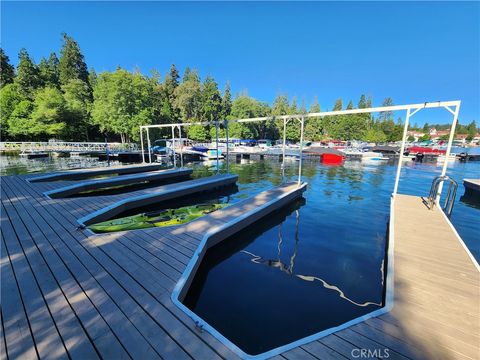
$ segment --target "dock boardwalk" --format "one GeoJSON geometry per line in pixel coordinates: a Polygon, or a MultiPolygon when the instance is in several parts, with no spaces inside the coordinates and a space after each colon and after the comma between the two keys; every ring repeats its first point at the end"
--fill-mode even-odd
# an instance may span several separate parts
{"type": "Polygon", "coordinates": [[[112,178],[77,182],[74,184],[45,192],[45,195],[52,197],[63,197],[75,195],[85,191],[100,190],[115,186],[135,185],[144,182],[168,180],[175,180],[180,181],[189,177],[193,173],[192,169],[188,169],[163,170],[148,172],[143,172],[139,174],[116,176],[112,178]]]}
{"type": "MultiPolygon", "coordinates": [[[[236,355],[206,331],[198,332],[192,320],[172,303],[171,294],[205,233],[213,224],[218,225],[296,188],[296,184],[286,184],[181,226],[96,235],[76,229],[78,219],[128,197],[135,193],[84,198],[48,199],[42,192],[65,186],[57,182],[28,182],[25,176],[1,177],[1,319],[0,359],[98,359],[237,359],[236,355]]],[[[394,306],[391,312],[368,320],[278,355],[275,359],[336,359],[355,358],[359,349],[369,349],[374,357],[382,357],[388,349],[388,359],[477,359],[479,351],[479,273],[446,220],[438,210],[430,211],[424,208],[420,198],[397,195],[394,208],[394,306]]]]}
{"type": "Polygon", "coordinates": [[[115,166],[94,168],[82,169],[72,169],[67,171],[50,173],[49,174],[35,175],[27,177],[29,182],[42,182],[62,180],[79,180],[95,176],[110,175],[119,174],[117,175],[126,174],[130,174],[153,171],[160,170],[165,166],[161,164],[141,164],[143,165],[127,166],[117,165],[115,166]]]}

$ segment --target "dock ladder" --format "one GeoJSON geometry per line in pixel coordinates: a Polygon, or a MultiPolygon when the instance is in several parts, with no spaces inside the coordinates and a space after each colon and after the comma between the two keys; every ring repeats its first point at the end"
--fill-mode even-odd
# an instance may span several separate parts
{"type": "MultiPolygon", "coordinates": [[[[444,204],[441,208],[446,214],[449,218],[450,217],[454,204],[458,187],[458,183],[454,179],[447,176],[438,176],[433,179],[429,196],[427,202],[429,209],[433,210],[436,203],[436,199],[442,194],[438,192],[440,184],[448,180],[449,184],[447,195],[444,204]]],[[[440,207],[440,198],[437,203],[440,207]]]]}

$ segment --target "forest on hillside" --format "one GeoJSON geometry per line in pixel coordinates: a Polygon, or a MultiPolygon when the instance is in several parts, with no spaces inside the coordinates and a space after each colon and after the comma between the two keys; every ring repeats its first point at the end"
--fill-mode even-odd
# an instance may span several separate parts
{"type": "MultiPolygon", "coordinates": [[[[119,140],[125,142],[138,141],[140,125],[219,120],[307,113],[322,111],[316,96],[307,110],[305,99],[299,103],[295,96],[291,99],[285,94],[279,94],[271,105],[250,97],[246,91],[232,97],[229,83],[225,84],[222,92],[213,77],[207,75],[202,81],[197,70],[186,67],[181,77],[179,70],[173,64],[163,78],[157,70],[152,70],[150,75],[142,74],[139,69],[129,71],[118,66],[115,71],[96,73],[94,68],[88,68],[78,43],[66,34],[62,34],[63,41],[59,55],[54,52],[36,63],[25,49],[20,50],[16,68],[11,64],[8,56],[0,47],[0,97],[1,141],[44,141],[52,138],[73,141],[102,141],[107,138],[111,141],[119,140]]],[[[393,112],[384,112],[376,115],[367,114],[349,115],[309,119],[305,126],[305,138],[314,141],[329,139],[350,140],[363,140],[371,142],[397,141],[401,139],[403,127],[402,119],[393,119],[393,112]]],[[[273,119],[268,121],[248,124],[232,123],[229,127],[229,136],[233,138],[277,139],[283,136],[283,122],[273,119]]],[[[215,126],[196,126],[186,127],[188,137],[194,140],[207,140],[215,136],[215,126]]],[[[332,110],[372,107],[372,97],[361,95],[355,105],[351,99],[345,106],[341,98],[336,101],[332,110]]],[[[298,142],[300,136],[299,122],[290,121],[287,127],[287,139],[298,142]]],[[[470,124],[457,126],[457,133],[468,133],[472,138],[478,130],[473,120],[470,124]]],[[[394,105],[391,97],[382,101],[383,106],[394,105]]],[[[422,128],[426,132],[435,125],[426,125],[422,128]]],[[[165,130],[156,136],[170,136],[165,130]]],[[[224,129],[220,128],[220,137],[224,137],[224,129]]],[[[423,130],[414,124],[411,129],[423,130]]],[[[439,130],[444,125],[436,125],[439,130]]]]}

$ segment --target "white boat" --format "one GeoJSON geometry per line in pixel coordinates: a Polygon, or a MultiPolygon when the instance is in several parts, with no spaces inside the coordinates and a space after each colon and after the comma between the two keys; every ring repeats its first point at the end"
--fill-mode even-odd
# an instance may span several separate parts
{"type": "MultiPolygon", "coordinates": [[[[437,158],[437,163],[444,163],[446,159],[446,156],[444,155],[439,155],[437,158]]],[[[456,154],[452,153],[451,153],[448,158],[448,162],[454,162],[456,159],[456,154]]]]}
{"type": "Polygon", "coordinates": [[[383,154],[375,152],[367,151],[369,152],[363,152],[361,153],[362,157],[362,161],[387,161],[390,159],[387,157],[383,156],[383,154]]]}

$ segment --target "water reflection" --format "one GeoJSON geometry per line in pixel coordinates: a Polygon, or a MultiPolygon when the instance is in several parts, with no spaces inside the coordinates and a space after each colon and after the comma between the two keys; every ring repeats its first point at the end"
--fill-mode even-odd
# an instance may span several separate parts
{"type": "MultiPolygon", "coordinates": [[[[296,218],[295,227],[295,238],[293,251],[288,264],[282,262],[281,255],[283,242],[283,235],[282,228],[283,222],[278,225],[278,236],[277,255],[277,259],[266,259],[247,250],[241,250],[240,252],[250,256],[251,257],[250,261],[256,264],[265,265],[279,270],[291,276],[294,276],[302,280],[312,282],[317,281],[321,283],[323,287],[337,292],[341,298],[342,298],[357,306],[364,307],[371,305],[375,305],[381,307],[383,306],[383,301],[379,302],[368,301],[360,303],[353,300],[345,295],[345,293],[338,287],[328,283],[323,279],[316,276],[297,274],[293,272],[298,249],[299,239],[299,229],[300,211],[295,209],[296,218]]],[[[382,287],[384,284],[384,262],[383,260],[380,269],[382,276],[382,287]]]]}

